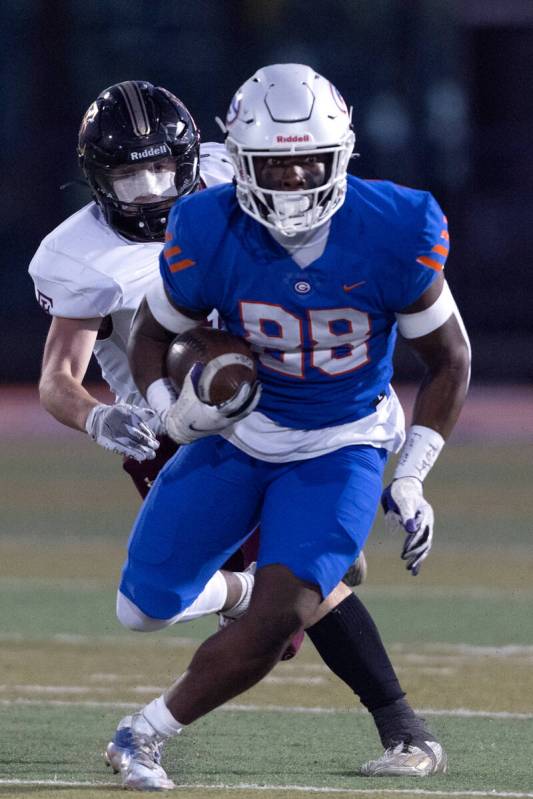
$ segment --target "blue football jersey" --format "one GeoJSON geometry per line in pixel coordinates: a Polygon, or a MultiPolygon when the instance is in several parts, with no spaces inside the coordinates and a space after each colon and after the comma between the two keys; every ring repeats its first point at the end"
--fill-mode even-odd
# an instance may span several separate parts
{"type": "Polygon", "coordinates": [[[302,270],[283,247],[277,243],[266,228],[241,211],[231,184],[217,186],[182,199],[172,209],[159,265],[167,293],[178,306],[198,312],[218,311],[229,331],[248,340],[259,358],[259,375],[263,390],[258,410],[279,424],[295,429],[314,429],[352,422],[374,412],[377,398],[389,392],[396,335],[395,314],[410,305],[427,289],[444,265],[449,247],[446,218],[431,194],[380,181],[368,181],[349,176],[345,203],[333,217],[324,254],[302,270]]]}

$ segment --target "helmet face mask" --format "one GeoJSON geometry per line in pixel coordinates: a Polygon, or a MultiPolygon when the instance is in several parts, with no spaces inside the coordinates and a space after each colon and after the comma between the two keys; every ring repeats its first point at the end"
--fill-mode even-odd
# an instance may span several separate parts
{"type": "Polygon", "coordinates": [[[336,89],[307,65],[280,64],[263,68],[241,87],[232,100],[226,120],[227,135],[226,146],[236,168],[237,197],[242,210],[264,225],[288,236],[314,229],[329,219],[341,206],[345,198],[347,169],[355,141],[348,109],[336,89]],[[309,168],[301,181],[279,180],[276,187],[262,180],[258,167],[267,159],[282,168],[284,160],[291,165],[296,164],[305,174],[305,164],[316,161],[324,164],[322,176],[317,182],[309,168]]]}
{"type": "Polygon", "coordinates": [[[143,81],[128,81],[110,87],[101,93],[85,114],[81,125],[78,146],[79,161],[92,192],[107,221],[117,232],[134,241],[159,241],[163,239],[169,211],[176,198],[195,191],[199,184],[199,133],[193,119],[181,101],[169,92],[143,81]]]}

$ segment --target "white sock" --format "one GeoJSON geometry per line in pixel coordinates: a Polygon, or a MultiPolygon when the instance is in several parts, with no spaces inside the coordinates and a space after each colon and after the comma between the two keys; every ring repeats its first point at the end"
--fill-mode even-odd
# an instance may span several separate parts
{"type": "Polygon", "coordinates": [[[184,725],[177,721],[171,713],[166,705],[163,695],[151,702],[142,709],[142,715],[160,736],[165,738],[174,736],[178,734],[182,731],[184,725]]]}

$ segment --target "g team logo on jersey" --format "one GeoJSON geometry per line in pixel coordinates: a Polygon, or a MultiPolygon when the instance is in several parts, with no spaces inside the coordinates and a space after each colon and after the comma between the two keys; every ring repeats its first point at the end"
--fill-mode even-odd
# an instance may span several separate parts
{"type": "Polygon", "coordinates": [[[299,294],[308,294],[312,289],[311,283],[306,281],[300,280],[295,282],[293,287],[295,291],[299,294]]]}

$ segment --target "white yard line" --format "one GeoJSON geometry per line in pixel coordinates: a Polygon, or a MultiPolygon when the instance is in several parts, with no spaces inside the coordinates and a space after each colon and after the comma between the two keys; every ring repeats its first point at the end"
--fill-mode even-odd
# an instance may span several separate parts
{"type": "MultiPolygon", "coordinates": [[[[90,685],[53,685],[31,684],[0,684],[0,693],[13,692],[35,694],[99,694],[111,695],[117,691],[116,687],[111,685],[98,686],[90,685]]],[[[268,676],[262,679],[262,684],[283,686],[288,685],[323,685],[327,680],[322,677],[272,676],[268,676]]],[[[127,693],[141,694],[150,693],[160,693],[165,690],[165,685],[136,685],[128,686],[120,685],[120,693],[127,693]]]]}
{"type": "MultiPolygon", "coordinates": [[[[436,642],[434,643],[427,643],[420,647],[421,651],[435,656],[442,653],[449,655],[457,655],[466,656],[474,658],[481,657],[510,658],[516,657],[533,656],[533,645],[514,644],[499,646],[495,646],[475,645],[467,643],[454,643],[436,642]]],[[[402,644],[396,643],[391,646],[391,650],[409,655],[413,652],[413,644],[402,644]]]]}
{"type": "Polygon", "coordinates": [[[119,631],[114,635],[90,635],[71,633],[58,633],[45,636],[30,636],[20,633],[0,633],[0,643],[21,643],[29,646],[50,643],[71,646],[94,646],[100,644],[104,645],[123,646],[135,644],[139,646],[145,645],[170,648],[181,648],[198,647],[203,640],[181,636],[170,637],[163,633],[151,633],[150,637],[145,638],[133,635],[123,634],[119,631]]]}
{"type": "MultiPolygon", "coordinates": [[[[216,710],[228,712],[264,712],[317,715],[352,714],[367,714],[366,710],[355,708],[349,708],[293,706],[228,703],[216,710]]],[[[84,707],[127,709],[138,708],[138,703],[118,701],[36,699],[30,699],[23,697],[19,697],[11,699],[0,699],[0,706],[29,706],[84,707]]],[[[416,712],[425,716],[438,716],[447,717],[528,720],[533,720],[533,713],[528,713],[505,711],[488,711],[465,708],[442,709],[436,708],[415,708],[416,712]]]]}
{"type": "Polygon", "coordinates": [[[374,599],[392,599],[405,600],[412,599],[416,596],[431,599],[460,599],[478,601],[488,600],[499,601],[504,600],[518,603],[531,601],[533,597],[533,591],[529,588],[521,588],[518,592],[514,586],[504,587],[433,585],[416,585],[416,595],[410,585],[378,584],[363,584],[359,590],[362,596],[374,599]]]}
{"type": "MultiPolygon", "coordinates": [[[[144,638],[138,635],[123,634],[119,631],[113,635],[91,635],[71,633],[58,633],[45,636],[28,636],[21,633],[0,633],[0,643],[24,643],[30,645],[49,642],[66,645],[89,645],[100,644],[121,645],[136,644],[140,645],[147,644],[153,645],[155,640],[158,647],[178,648],[197,647],[202,643],[201,639],[175,635],[170,632],[164,632],[144,638]]],[[[417,658],[460,657],[473,659],[490,657],[499,659],[526,658],[533,658],[533,644],[512,644],[497,646],[474,645],[467,643],[436,642],[423,644],[412,644],[392,643],[389,648],[391,652],[403,655],[407,658],[417,658]]],[[[285,670],[298,669],[309,671],[328,671],[322,664],[302,664],[297,661],[293,663],[284,663],[279,667],[285,670]]]]}
{"type": "MultiPolygon", "coordinates": [[[[263,785],[247,783],[237,784],[182,784],[176,786],[177,790],[191,790],[258,791],[263,792],[288,791],[304,793],[359,795],[369,796],[377,794],[418,796],[461,797],[496,797],[500,799],[533,799],[533,792],[501,792],[494,790],[463,790],[451,791],[418,789],[420,788],[402,789],[382,788],[378,787],[365,789],[298,785],[277,785],[273,784],[263,785]]],[[[109,782],[85,781],[43,780],[0,779],[0,785],[23,786],[101,788],[105,787],[116,788],[118,784],[109,782]]]]}

